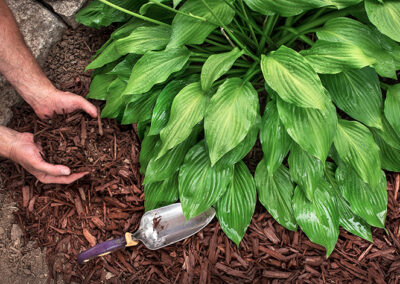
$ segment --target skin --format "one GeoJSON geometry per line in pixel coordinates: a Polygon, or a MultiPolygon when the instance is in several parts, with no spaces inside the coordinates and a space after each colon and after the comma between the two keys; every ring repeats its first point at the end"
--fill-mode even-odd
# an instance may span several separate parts
{"type": "MultiPolygon", "coordinates": [[[[44,74],[32,54],[26,46],[15,20],[4,0],[0,0],[0,71],[14,87],[21,96],[33,109],[38,117],[42,119],[51,117],[54,113],[61,114],[64,112],[68,113],[78,109],[86,112],[94,118],[98,116],[96,107],[83,98],[75,94],[58,90],[53,85],[44,74]]],[[[33,136],[31,133],[20,133],[0,125],[0,156],[10,159],[19,164],[43,183],[51,183],[68,184],[73,182],[87,174],[89,172],[76,173],[72,173],[68,167],[63,165],[53,165],[46,162],[42,159],[40,146],[34,143],[33,136]]]]}

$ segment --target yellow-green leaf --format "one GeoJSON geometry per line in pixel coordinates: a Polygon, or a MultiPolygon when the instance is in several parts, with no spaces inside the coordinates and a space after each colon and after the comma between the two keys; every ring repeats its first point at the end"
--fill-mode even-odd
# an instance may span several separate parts
{"type": "Polygon", "coordinates": [[[239,78],[229,78],[219,87],[216,93],[212,98],[206,112],[204,124],[205,135],[210,154],[212,166],[223,156],[238,145],[246,136],[254,123],[259,112],[258,94],[252,85],[248,82],[246,82],[239,78]]]}
{"type": "MultiPolygon", "coordinates": [[[[168,45],[168,48],[178,47],[187,44],[202,44],[209,34],[219,26],[214,23],[218,23],[217,21],[207,7],[199,0],[188,0],[180,7],[179,11],[187,14],[191,14],[204,19],[204,20],[197,19],[181,14],[176,14],[172,23],[172,32],[171,39],[168,45]]],[[[206,0],[206,2],[216,16],[226,25],[230,23],[234,17],[235,13],[224,0],[206,0]]]]}
{"type": "Polygon", "coordinates": [[[334,135],[335,135],[337,123],[337,118],[336,109],[330,101],[325,108],[327,110],[323,112],[317,109],[307,108],[302,108],[295,105],[287,103],[278,97],[277,104],[279,116],[287,132],[294,141],[301,146],[301,148],[316,157],[323,162],[325,161],[332,144],[334,135]]]}
{"type": "Polygon", "coordinates": [[[316,72],[303,56],[291,49],[284,46],[282,46],[276,51],[272,52],[266,56],[262,55],[261,67],[265,80],[270,87],[280,96],[282,100],[300,107],[320,109],[325,111],[326,103],[330,100],[316,72]]]}
{"type": "Polygon", "coordinates": [[[369,20],[377,27],[380,32],[397,41],[400,42],[400,2],[396,0],[386,0],[379,3],[375,0],[365,0],[365,9],[367,13],[369,20]]]}
{"type": "Polygon", "coordinates": [[[166,81],[171,74],[180,70],[183,68],[189,58],[190,54],[189,50],[184,47],[179,48],[175,48],[157,52],[149,51],[141,57],[132,69],[132,73],[127,86],[124,92],[126,94],[141,94],[148,91],[156,84],[166,81]]]}
{"type": "Polygon", "coordinates": [[[201,88],[200,82],[195,82],[182,89],[174,99],[172,104],[170,118],[165,128],[161,130],[160,135],[163,144],[159,154],[158,153],[158,158],[165,154],[169,150],[185,140],[189,136],[192,131],[193,127],[203,119],[209,100],[201,88]]]}
{"type": "Polygon", "coordinates": [[[234,48],[232,51],[218,54],[214,54],[208,57],[202,68],[201,75],[201,84],[204,91],[208,91],[211,88],[212,84],[229,70],[237,59],[244,53],[237,48],[234,48]]]}
{"type": "Polygon", "coordinates": [[[364,182],[370,184],[373,188],[380,182],[381,176],[381,165],[379,149],[374,140],[371,132],[365,126],[360,123],[355,121],[339,120],[336,134],[334,140],[334,145],[341,160],[349,167],[354,169],[354,170],[364,182]]]}
{"type": "Polygon", "coordinates": [[[376,59],[368,56],[357,46],[353,44],[342,42],[331,42],[320,40],[318,40],[310,49],[301,51],[301,53],[318,73],[323,74],[335,74],[352,68],[357,69],[372,65],[376,62],[376,59]]]}

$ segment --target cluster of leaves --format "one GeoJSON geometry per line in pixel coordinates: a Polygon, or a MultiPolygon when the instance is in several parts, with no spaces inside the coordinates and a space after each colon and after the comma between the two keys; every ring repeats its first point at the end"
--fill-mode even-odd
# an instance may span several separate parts
{"type": "Polygon", "coordinates": [[[95,69],[88,97],[106,101],[101,117],[115,118],[123,124],[137,123],[142,142],[140,158],[141,170],[145,177],[145,206],[148,210],[180,200],[186,217],[191,218],[214,205],[222,230],[239,245],[251,220],[258,199],[276,221],[290,230],[302,229],[312,241],[325,246],[329,255],[335,247],[339,233],[339,226],[356,235],[371,241],[371,226],[384,228],[387,209],[386,179],[383,170],[400,171],[400,85],[386,83],[395,81],[400,62],[400,2],[392,0],[169,0],[120,0],[116,1],[96,0],[78,14],[77,20],[92,27],[106,26],[112,22],[127,21],[112,34],[110,39],[96,54],[88,69],[95,69]],[[253,176],[242,160],[254,146],[259,136],[264,156],[253,176]],[[264,110],[261,118],[260,103],[264,110]]]}

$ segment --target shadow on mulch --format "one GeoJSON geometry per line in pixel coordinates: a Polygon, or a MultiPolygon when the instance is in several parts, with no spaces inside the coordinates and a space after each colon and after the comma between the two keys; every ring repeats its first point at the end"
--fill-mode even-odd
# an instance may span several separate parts
{"type": "MultiPolygon", "coordinates": [[[[284,281],[314,283],[328,282],[377,283],[397,283],[400,278],[400,207],[397,200],[400,183],[400,175],[388,173],[388,193],[389,197],[387,227],[387,235],[383,229],[373,229],[374,244],[370,243],[342,230],[336,248],[329,259],[325,259],[325,250],[321,246],[311,243],[303,233],[288,231],[274,221],[272,217],[258,204],[251,224],[239,249],[226,237],[215,220],[205,229],[189,239],[156,251],[151,251],[141,245],[92,260],[88,265],[79,265],[76,261],[76,256],[80,251],[109,238],[122,236],[125,231],[135,231],[144,211],[143,204],[144,196],[138,161],[139,141],[133,129],[119,126],[112,120],[97,121],[84,114],[78,113],[58,117],[50,121],[38,121],[29,106],[24,105],[15,109],[15,116],[11,127],[19,131],[35,132],[35,137],[42,145],[46,159],[51,162],[65,164],[77,171],[90,170],[92,174],[71,185],[42,185],[21,168],[8,161],[0,161],[4,168],[0,171],[7,189],[19,206],[17,216],[27,240],[36,240],[40,246],[47,248],[47,260],[51,277],[82,283],[106,281],[110,283],[132,282],[171,283],[264,283],[284,281]]],[[[53,48],[55,59],[49,61],[47,73],[59,88],[83,95],[88,91],[89,74],[82,71],[92,53],[107,34],[80,27],[77,31],[69,31],[60,43],[53,48]],[[75,60],[74,53],[81,59],[78,64],[70,63],[75,60]]],[[[248,158],[248,162],[251,166],[260,158],[256,151],[248,158]]]]}

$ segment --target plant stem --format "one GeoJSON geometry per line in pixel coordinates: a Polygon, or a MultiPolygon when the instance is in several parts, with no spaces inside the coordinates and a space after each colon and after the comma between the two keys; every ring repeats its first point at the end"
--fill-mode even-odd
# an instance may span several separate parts
{"type": "Polygon", "coordinates": [[[112,3],[106,0],[98,0],[101,2],[107,5],[120,11],[130,15],[137,18],[141,19],[145,21],[152,22],[152,23],[160,25],[169,27],[170,25],[160,21],[155,20],[151,18],[146,17],[128,10],[112,3]]]}
{"type": "Polygon", "coordinates": [[[244,5],[243,2],[243,0],[239,0],[240,5],[242,9],[244,15],[249,25],[251,36],[252,36],[254,41],[256,44],[257,47],[258,45],[258,41],[253,29],[252,24],[251,24],[244,5]]]}
{"type": "Polygon", "coordinates": [[[259,71],[257,67],[259,67],[260,66],[258,62],[254,62],[252,66],[249,68],[244,77],[244,82],[248,82],[252,77],[258,73],[259,73],[259,71]]]}
{"type": "Polygon", "coordinates": [[[161,7],[165,9],[173,12],[179,14],[196,19],[202,21],[207,22],[209,21],[205,18],[200,16],[198,16],[191,14],[186,13],[179,10],[177,10],[161,3],[156,0],[149,0],[149,2],[150,2],[161,7]]]}
{"type": "Polygon", "coordinates": [[[201,0],[202,2],[210,12],[213,16],[219,23],[224,29],[227,34],[231,37],[233,41],[235,41],[238,46],[243,50],[244,50],[246,54],[252,58],[254,60],[258,62],[260,61],[258,57],[253,54],[237,39],[226,26],[216,15],[208,4],[205,0],[201,0]]]}
{"type": "Polygon", "coordinates": [[[299,38],[304,42],[311,46],[315,45],[314,44],[314,42],[310,39],[304,35],[299,33],[295,28],[284,26],[283,26],[279,28],[290,32],[295,35],[297,35],[297,37],[293,39],[292,40],[292,41],[288,43],[292,43],[295,39],[299,38]]]}
{"type": "Polygon", "coordinates": [[[275,22],[275,16],[271,16],[273,17],[269,17],[266,19],[266,23],[263,32],[257,52],[259,55],[262,52],[265,46],[265,44],[267,41],[269,45],[275,45],[275,43],[271,40],[270,35],[272,31],[274,22],[275,22]]]}
{"type": "Polygon", "coordinates": [[[223,45],[212,40],[208,39],[206,39],[205,42],[213,45],[217,46],[226,50],[231,50],[231,48],[229,46],[223,45]]]}

